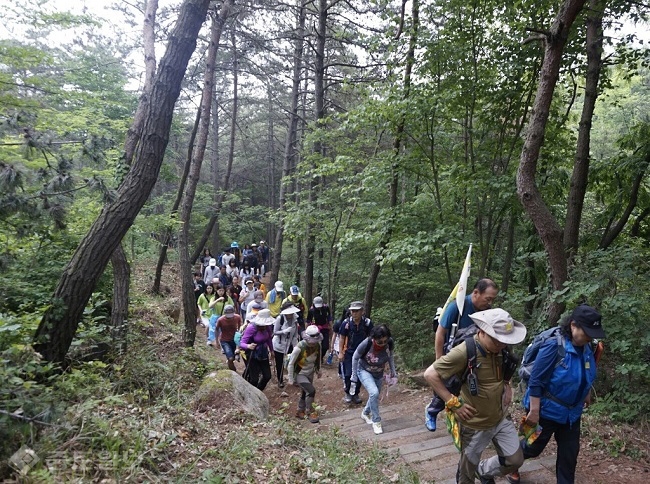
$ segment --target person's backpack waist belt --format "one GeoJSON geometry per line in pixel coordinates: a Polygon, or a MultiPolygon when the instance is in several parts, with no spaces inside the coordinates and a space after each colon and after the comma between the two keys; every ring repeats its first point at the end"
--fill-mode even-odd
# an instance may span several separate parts
{"type": "Polygon", "coordinates": [[[556,397],[546,390],[543,395],[544,397],[549,399],[569,409],[572,409],[578,406],[578,404],[575,404],[571,405],[567,403],[556,397]]]}

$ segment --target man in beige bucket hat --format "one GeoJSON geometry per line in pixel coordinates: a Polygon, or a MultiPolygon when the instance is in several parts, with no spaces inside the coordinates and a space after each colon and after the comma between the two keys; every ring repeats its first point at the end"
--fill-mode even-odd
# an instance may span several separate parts
{"type": "Polygon", "coordinates": [[[457,475],[457,483],[473,483],[477,476],[482,483],[494,482],[494,477],[506,475],[523,464],[523,456],[514,424],[505,414],[512,397],[510,382],[504,380],[504,351],[508,346],[522,342],[527,334],[525,326],[511,317],[505,310],[497,308],[477,312],[470,315],[479,330],[473,338],[476,348],[476,361],[473,366],[472,378],[468,378],[463,382],[459,396],[452,395],[445,386],[444,381],[455,375],[462,377],[468,365],[467,341],[465,341],[437,360],[425,372],[425,377],[434,390],[446,403],[446,409],[452,419],[459,423],[459,433],[455,436],[461,452],[457,475]],[[481,461],[481,454],[491,441],[499,455],[481,461]]]}

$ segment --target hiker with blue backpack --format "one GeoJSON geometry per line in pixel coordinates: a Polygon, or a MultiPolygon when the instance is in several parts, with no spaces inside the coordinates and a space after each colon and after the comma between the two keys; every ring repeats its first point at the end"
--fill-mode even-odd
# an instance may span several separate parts
{"type": "Polygon", "coordinates": [[[508,363],[507,346],[520,343],[526,337],[526,329],[523,324],[515,320],[504,309],[491,309],[470,314],[478,330],[474,336],[454,347],[445,355],[437,359],[425,372],[424,376],[437,395],[445,401],[447,424],[455,444],[461,453],[456,478],[460,484],[474,483],[477,476],[482,483],[493,483],[496,476],[503,476],[518,469],[523,463],[524,458],[515,427],[506,410],[512,398],[512,390],[509,379],[514,372],[514,367],[508,363]],[[444,385],[453,375],[461,380],[459,395],[454,395],[444,385]],[[490,458],[481,460],[481,455],[491,441],[498,454],[490,458]],[[475,347],[472,359],[468,359],[468,345],[475,347]]]}
{"type": "MultiPolygon", "coordinates": [[[[436,330],[435,339],[436,360],[446,353],[452,348],[456,332],[475,325],[470,316],[473,312],[490,309],[492,304],[498,293],[498,288],[495,282],[490,279],[484,278],[477,281],[471,294],[467,295],[465,299],[462,314],[460,314],[458,306],[455,300],[450,303],[440,318],[439,324],[436,330]]],[[[435,431],[437,426],[436,421],[438,413],[444,409],[444,403],[434,396],[425,409],[425,424],[428,430],[435,431]]]]}
{"type": "MultiPolygon", "coordinates": [[[[591,389],[597,374],[597,358],[591,346],[593,340],[605,337],[600,314],[590,306],[583,304],[574,309],[571,315],[557,327],[547,331],[536,337],[524,354],[520,375],[523,381],[527,380],[527,388],[522,402],[527,412],[522,426],[538,430],[537,438],[531,439],[523,438],[520,443],[525,459],[538,457],[554,434],[557,443],[556,476],[557,484],[569,484],[575,482],[575,473],[580,446],[581,418],[584,407],[590,405],[591,389]]],[[[520,483],[520,474],[516,471],[506,477],[511,484],[520,483]]]]}

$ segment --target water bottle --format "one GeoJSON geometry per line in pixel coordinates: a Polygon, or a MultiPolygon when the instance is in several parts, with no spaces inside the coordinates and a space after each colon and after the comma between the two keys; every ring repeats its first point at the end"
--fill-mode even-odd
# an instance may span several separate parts
{"type": "Polygon", "coordinates": [[[326,363],[327,365],[331,365],[333,361],[333,351],[330,350],[328,355],[327,358],[326,363]]]}
{"type": "Polygon", "coordinates": [[[356,392],[357,385],[358,383],[354,381],[351,381],[350,386],[349,394],[352,395],[354,395],[356,392]]]}

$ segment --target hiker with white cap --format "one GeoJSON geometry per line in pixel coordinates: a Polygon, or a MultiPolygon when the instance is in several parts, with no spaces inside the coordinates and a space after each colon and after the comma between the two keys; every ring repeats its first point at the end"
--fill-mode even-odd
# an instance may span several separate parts
{"type": "Polygon", "coordinates": [[[276,374],[279,388],[284,388],[284,363],[285,355],[290,352],[298,344],[299,338],[299,333],[297,325],[297,317],[298,309],[288,302],[282,309],[279,316],[275,319],[274,328],[273,346],[275,357],[275,362],[276,374]]]}
{"type": "Polygon", "coordinates": [[[269,248],[266,244],[264,240],[260,240],[259,247],[258,249],[261,255],[262,259],[262,263],[260,273],[263,277],[269,269],[269,248]]]}
{"type": "Polygon", "coordinates": [[[213,279],[219,277],[220,270],[217,266],[217,262],[215,258],[211,258],[209,261],[209,265],[205,268],[204,273],[204,283],[208,284],[212,283],[213,279]]]}
{"type": "Polygon", "coordinates": [[[330,309],[321,296],[318,296],[313,299],[313,305],[309,308],[307,318],[307,325],[315,324],[323,337],[321,344],[321,359],[325,358],[330,348],[330,334],[332,319],[332,317],[330,309]]]}
{"type": "Polygon", "coordinates": [[[234,363],[236,346],[235,339],[235,333],[239,330],[242,323],[241,315],[235,314],[234,304],[227,304],[224,309],[223,315],[217,321],[216,325],[217,333],[219,334],[218,341],[227,359],[228,368],[233,371],[237,371],[234,363]]]}
{"type": "MultiPolygon", "coordinates": [[[[541,431],[536,439],[525,439],[520,442],[525,459],[537,457],[544,449],[553,435],[557,443],[556,474],[557,482],[563,484],[574,482],[578,456],[580,447],[581,417],[584,407],[590,404],[591,389],[597,375],[597,359],[591,345],[593,340],[605,337],[600,314],[593,307],[583,304],[575,308],[571,315],[560,323],[561,343],[564,347],[563,355],[558,362],[558,341],[554,338],[549,338],[540,348],[535,359],[525,395],[522,403],[527,412],[524,423],[529,428],[535,428],[541,424],[541,431]]],[[[506,476],[509,482],[515,484],[520,482],[520,474],[516,471],[506,476]]]]}
{"type": "Polygon", "coordinates": [[[283,285],[283,281],[276,281],[272,290],[268,292],[265,299],[267,303],[273,317],[277,317],[280,313],[282,306],[282,301],[286,298],[286,294],[283,285]]]}
{"type": "Polygon", "coordinates": [[[261,309],[252,321],[246,328],[241,338],[240,346],[246,353],[246,358],[248,362],[245,374],[247,381],[260,390],[263,391],[271,378],[270,360],[270,356],[273,350],[272,342],[273,334],[273,325],[276,319],[271,316],[269,309],[261,309]]]}
{"type": "Polygon", "coordinates": [[[316,391],[313,384],[314,374],[320,379],[320,363],[321,359],[320,350],[320,344],[323,338],[315,325],[310,325],[302,334],[302,339],[292,351],[288,364],[288,380],[291,385],[295,384],[301,387],[301,395],[298,405],[296,417],[303,419],[306,415],[311,423],[319,423],[319,418],[318,413],[314,405],[314,399],[316,391]]]}
{"type": "Polygon", "coordinates": [[[249,303],[253,302],[255,298],[255,290],[253,281],[252,277],[246,277],[244,287],[240,293],[239,297],[240,309],[240,313],[243,319],[246,320],[246,314],[247,308],[249,303]]]}
{"type": "Polygon", "coordinates": [[[295,306],[300,310],[298,314],[298,326],[302,332],[305,328],[305,322],[307,318],[308,314],[308,306],[303,296],[301,295],[299,287],[296,285],[292,285],[289,290],[289,295],[282,302],[283,305],[288,302],[292,303],[295,306]]]}
{"type": "Polygon", "coordinates": [[[510,382],[504,380],[504,351],[508,346],[522,342],[527,334],[525,326],[511,317],[505,310],[496,308],[470,314],[479,331],[473,338],[476,349],[476,360],[471,363],[472,372],[466,376],[465,371],[468,367],[468,341],[464,341],[434,362],[425,372],[424,376],[433,389],[446,403],[448,422],[455,442],[461,453],[457,473],[457,482],[465,484],[473,483],[477,476],[483,484],[493,482],[495,476],[504,476],[520,467],[524,458],[513,421],[505,414],[512,397],[510,382]],[[455,375],[463,381],[459,396],[453,395],[445,386],[445,381],[455,375]],[[488,459],[481,460],[481,455],[491,441],[498,454],[488,459]]]}

